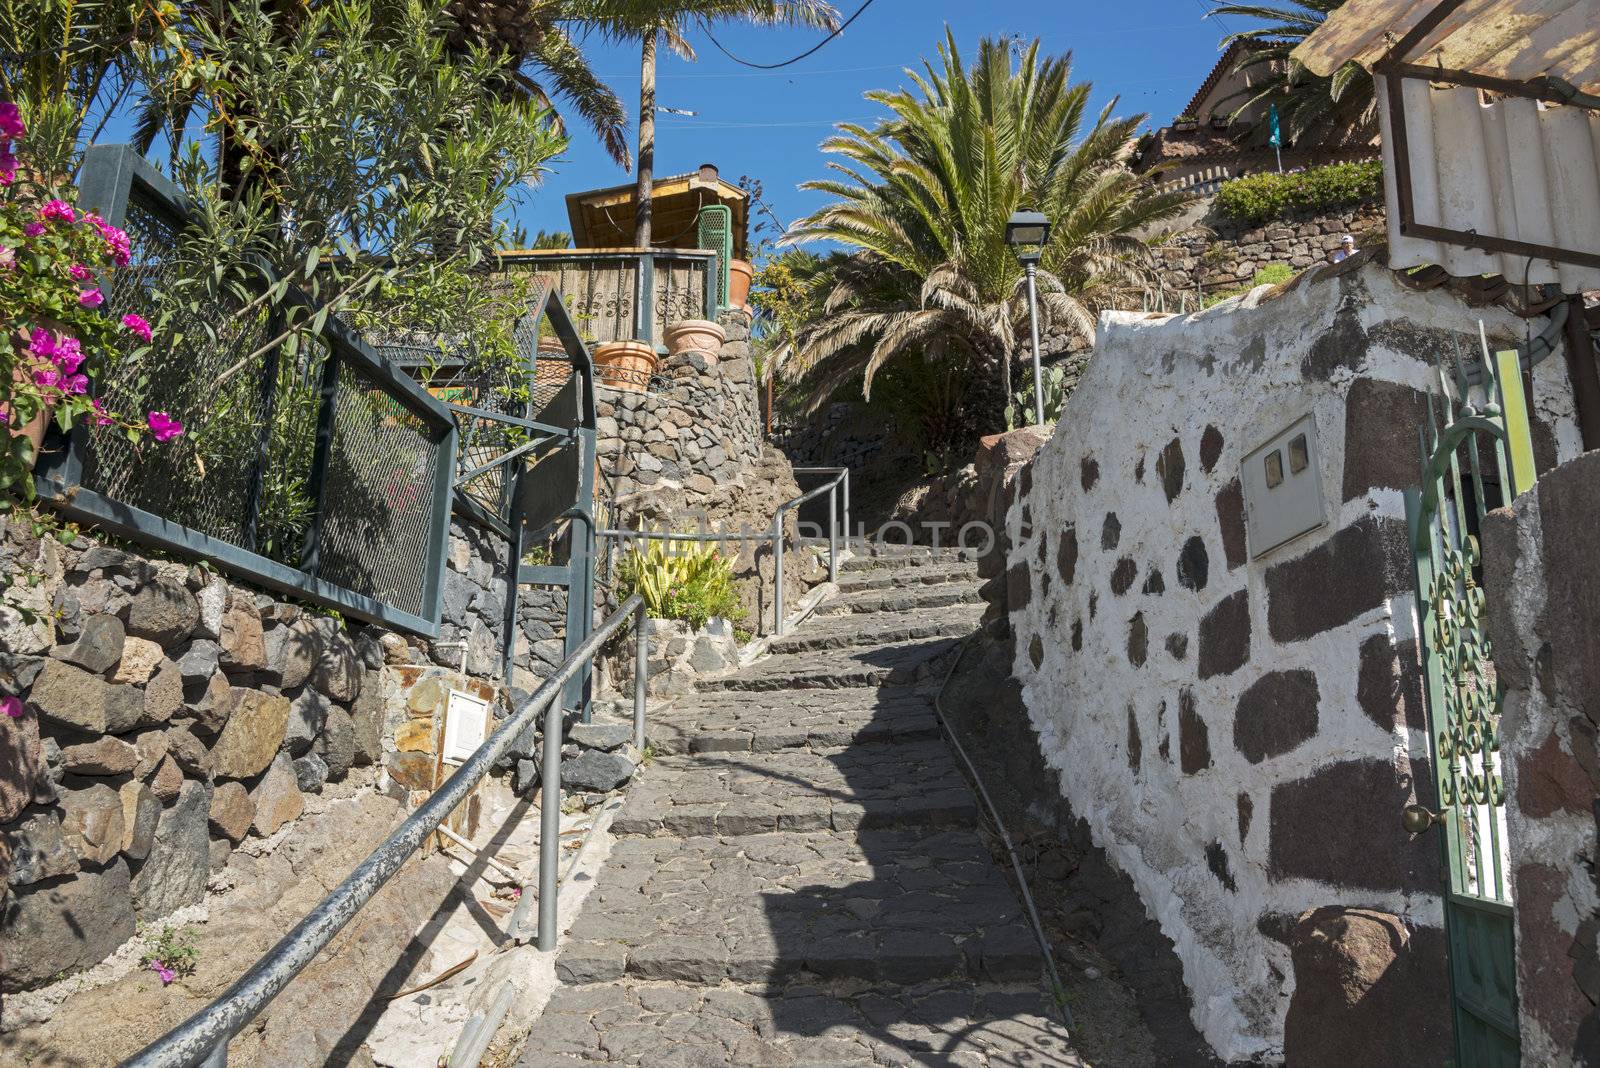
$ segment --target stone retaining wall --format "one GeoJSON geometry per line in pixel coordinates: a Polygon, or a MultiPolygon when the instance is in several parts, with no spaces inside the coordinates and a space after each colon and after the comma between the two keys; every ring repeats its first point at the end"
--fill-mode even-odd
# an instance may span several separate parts
{"type": "Polygon", "coordinates": [[[1600,834],[1600,577],[1592,563],[1593,536],[1600,523],[1600,452],[1591,452],[1548,473],[1509,510],[1493,512],[1484,523],[1484,575],[1496,675],[1505,690],[1500,734],[1502,761],[1510,801],[1506,807],[1512,888],[1517,920],[1516,987],[1524,1063],[1562,1067],[1600,1064],[1600,834]]]}
{"type": "MultiPolygon", "coordinates": [[[[1407,840],[1398,818],[1405,803],[1433,803],[1413,622],[1413,582],[1401,491],[1418,480],[1417,435],[1437,362],[1475,351],[1477,319],[1504,344],[1523,338],[1527,325],[1499,309],[1469,309],[1444,292],[1413,293],[1362,256],[1253,306],[1262,295],[1188,316],[1103,315],[1095,357],[1054,434],[1027,462],[1028,443],[994,448],[988,466],[1003,487],[1004,559],[987,562],[988,591],[1014,631],[1017,676],[1045,757],[1059,770],[1063,793],[1177,948],[1200,1031],[1225,1060],[1282,1059],[1299,1066],[1387,1063],[1396,1048],[1421,1063],[1440,1063],[1450,1054],[1437,843],[1407,840]],[[1241,460],[1256,447],[1308,414],[1315,426],[1325,524],[1266,553],[1251,553],[1240,485],[1241,460]]],[[[1552,460],[1575,454],[1578,440],[1563,369],[1548,359],[1532,375],[1539,453],[1552,460]]]]}

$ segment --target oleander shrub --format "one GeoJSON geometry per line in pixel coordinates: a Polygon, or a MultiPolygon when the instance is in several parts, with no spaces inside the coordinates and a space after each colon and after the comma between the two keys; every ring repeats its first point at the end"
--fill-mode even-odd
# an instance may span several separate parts
{"type": "Polygon", "coordinates": [[[1216,208],[1227,216],[1246,223],[1261,224],[1291,211],[1321,211],[1377,199],[1382,193],[1382,161],[1355,163],[1338,163],[1294,173],[1260,173],[1225,182],[1216,193],[1216,208]]]}

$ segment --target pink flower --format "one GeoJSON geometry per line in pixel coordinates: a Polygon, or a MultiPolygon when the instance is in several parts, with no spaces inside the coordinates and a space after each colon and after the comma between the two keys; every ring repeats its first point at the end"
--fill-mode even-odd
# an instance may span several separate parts
{"type": "Polygon", "coordinates": [[[29,353],[36,358],[41,359],[53,358],[57,350],[55,335],[49,331],[39,327],[35,327],[30,336],[29,353]]]}
{"type": "Polygon", "coordinates": [[[59,199],[51,199],[39,211],[40,220],[57,220],[68,223],[74,223],[78,217],[70,205],[59,199]]]}
{"type": "Polygon", "coordinates": [[[36,385],[48,388],[59,388],[61,383],[61,374],[52,367],[33,371],[33,378],[36,385]]]}
{"type": "Polygon", "coordinates": [[[92,408],[95,413],[95,425],[100,426],[106,426],[110,425],[115,421],[105,412],[100,398],[96,398],[91,401],[92,408]]]}
{"type": "Polygon", "coordinates": [[[8,186],[14,183],[17,167],[17,158],[8,142],[0,141],[0,186],[8,186]]]}
{"type": "Polygon", "coordinates": [[[24,714],[24,705],[20,698],[8,695],[0,698],[0,710],[7,716],[14,719],[19,718],[24,714]]]}
{"type": "Polygon", "coordinates": [[[61,380],[60,387],[68,395],[80,395],[87,392],[88,384],[87,378],[83,373],[65,375],[61,380]]]}
{"type": "Polygon", "coordinates": [[[62,335],[57,338],[54,351],[50,358],[64,373],[70,374],[78,370],[84,359],[79,340],[71,336],[62,335]]]}
{"type": "Polygon", "coordinates": [[[121,321],[123,326],[140,338],[144,342],[149,343],[152,339],[152,331],[148,322],[142,317],[136,314],[130,313],[124,315],[121,321]]]}
{"type": "Polygon", "coordinates": [[[97,288],[82,291],[79,296],[79,301],[80,305],[86,308],[95,308],[100,306],[103,302],[104,298],[102,292],[97,288]]]}
{"type": "Polygon", "coordinates": [[[13,270],[16,264],[14,251],[10,246],[0,245],[0,269],[8,271],[13,270]]]}
{"type": "Polygon", "coordinates": [[[74,264],[69,267],[69,273],[73,280],[81,282],[90,280],[93,276],[93,272],[88,268],[81,264],[74,264]]]}
{"type": "Polygon", "coordinates": [[[176,976],[174,971],[168,967],[158,959],[150,962],[149,969],[157,973],[162,982],[163,986],[168,985],[173,982],[176,976]]]}
{"type": "Polygon", "coordinates": [[[21,120],[19,108],[15,103],[8,101],[0,101],[0,138],[13,139],[19,139],[26,135],[26,128],[21,120]]]}
{"type": "Polygon", "coordinates": [[[24,225],[24,234],[30,238],[37,237],[43,234],[46,228],[43,223],[37,222],[32,222],[24,225]]]}
{"type": "Polygon", "coordinates": [[[109,255],[118,267],[127,266],[131,258],[131,245],[125,232],[106,223],[97,216],[89,215],[88,218],[97,229],[107,244],[109,255]]]}
{"type": "Polygon", "coordinates": [[[159,442],[166,442],[177,436],[181,435],[184,431],[182,423],[170,417],[167,413],[159,411],[151,411],[146,418],[153,437],[159,442]]]}

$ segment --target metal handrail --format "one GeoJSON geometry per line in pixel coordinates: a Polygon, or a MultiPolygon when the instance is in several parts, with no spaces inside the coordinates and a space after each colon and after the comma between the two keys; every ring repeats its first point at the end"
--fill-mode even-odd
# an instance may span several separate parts
{"type": "MultiPolygon", "coordinates": [[[[833,474],[829,481],[778,506],[774,513],[771,529],[764,533],[700,533],[658,532],[642,530],[602,529],[595,531],[596,537],[626,541],[632,540],[700,543],[736,541],[773,544],[774,548],[774,634],[782,636],[786,631],[783,610],[783,565],[785,549],[782,520],[789,511],[825,493],[829,493],[829,549],[828,566],[830,583],[837,580],[839,556],[839,531],[841,515],[847,544],[849,536],[849,469],[845,467],[804,467],[792,469],[795,474],[833,474]]],[[[608,580],[610,568],[608,554],[608,580]]]]}
{"type": "Polygon", "coordinates": [[[638,644],[634,691],[635,743],[642,750],[646,672],[641,668],[645,653],[644,598],[634,594],[603,622],[470,758],[282,939],[214,1001],[122,1064],[122,1068],[220,1068],[227,1063],[227,1043],[261,1012],[324,948],[462,802],[527,729],[540,711],[545,709],[539,885],[539,949],[548,951],[555,948],[559,827],[550,824],[560,816],[560,754],[562,747],[562,710],[556,699],[563,685],[597,654],[603,644],[632,619],[638,644]]]}

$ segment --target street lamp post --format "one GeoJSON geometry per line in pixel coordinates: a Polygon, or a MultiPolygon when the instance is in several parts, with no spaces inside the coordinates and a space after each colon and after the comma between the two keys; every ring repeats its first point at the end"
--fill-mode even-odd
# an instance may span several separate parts
{"type": "Polygon", "coordinates": [[[1051,230],[1051,223],[1042,213],[1024,208],[1014,212],[1007,223],[1005,234],[1006,243],[1014,248],[1019,261],[1025,270],[1028,294],[1033,367],[1035,424],[1041,426],[1045,423],[1040,347],[1037,311],[1036,280],[1037,267],[1051,230]]]}

